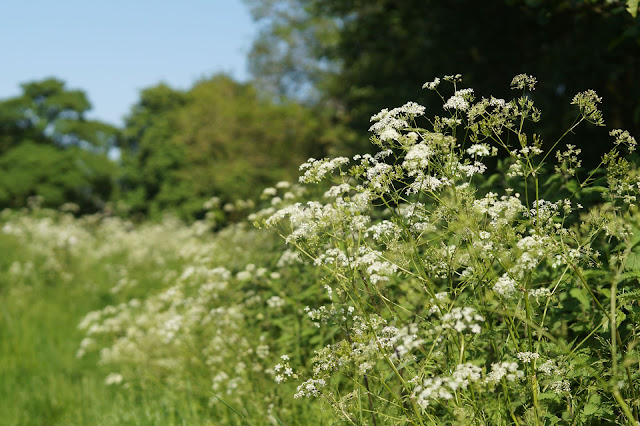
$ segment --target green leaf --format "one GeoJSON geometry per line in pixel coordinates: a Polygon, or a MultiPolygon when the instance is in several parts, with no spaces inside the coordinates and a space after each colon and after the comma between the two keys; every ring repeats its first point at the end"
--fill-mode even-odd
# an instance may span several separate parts
{"type": "Polygon", "coordinates": [[[624,267],[625,271],[640,271],[640,253],[638,253],[634,251],[632,251],[628,256],[626,260],[625,265],[624,267]]]}
{"type": "Polygon", "coordinates": [[[592,403],[588,403],[584,408],[582,412],[583,416],[590,416],[596,413],[601,409],[598,405],[592,403]]]}
{"type": "Polygon", "coordinates": [[[638,10],[639,2],[639,0],[627,0],[627,11],[635,18],[636,18],[638,10]]]}
{"type": "Polygon", "coordinates": [[[577,192],[580,190],[580,186],[577,181],[571,180],[573,181],[568,181],[566,184],[567,189],[572,193],[576,193],[577,192]]]}
{"type": "Polygon", "coordinates": [[[570,295],[574,298],[578,300],[584,309],[589,309],[590,305],[590,301],[588,293],[583,289],[581,288],[574,288],[570,290],[570,295]]]}

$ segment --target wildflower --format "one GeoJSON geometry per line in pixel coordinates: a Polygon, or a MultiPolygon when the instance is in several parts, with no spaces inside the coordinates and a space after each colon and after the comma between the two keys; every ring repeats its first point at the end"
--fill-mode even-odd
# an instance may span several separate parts
{"type": "Polygon", "coordinates": [[[636,149],[637,144],[636,140],[628,131],[624,131],[620,129],[616,129],[609,132],[610,135],[616,137],[615,144],[618,145],[622,144],[627,146],[630,153],[636,149]]]}
{"type": "Polygon", "coordinates": [[[600,126],[604,126],[604,122],[602,112],[598,110],[598,105],[602,100],[594,90],[587,90],[587,91],[576,94],[570,104],[578,105],[583,118],[595,125],[600,126]]]}
{"type": "Polygon", "coordinates": [[[272,187],[267,187],[269,188],[265,188],[262,192],[262,197],[267,197],[271,196],[272,197],[276,195],[277,193],[277,189],[272,187]]]}
{"type": "Polygon", "coordinates": [[[336,157],[338,158],[318,160],[311,158],[300,166],[300,170],[305,172],[299,179],[301,183],[319,183],[327,174],[331,173],[336,169],[348,163],[349,159],[345,157],[336,157]]]}
{"type": "Polygon", "coordinates": [[[436,77],[432,82],[428,82],[424,83],[422,87],[423,89],[434,90],[437,88],[440,83],[440,78],[436,77]]]}
{"type": "Polygon", "coordinates": [[[297,387],[297,392],[294,396],[296,399],[304,397],[316,397],[320,395],[320,389],[326,386],[326,381],[323,379],[309,379],[297,387]]]}
{"type": "Polygon", "coordinates": [[[105,384],[109,386],[118,384],[122,383],[123,379],[122,375],[118,373],[110,373],[105,379],[105,384]]]}
{"type": "Polygon", "coordinates": [[[494,285],[493,289],[497,294],[506,299],[512,298],[517,289],[517,284],[508,274],[503,274],[497,281],[494,285]]]}
{"type": "Polygon", "coordinates": [[[569,380],[561,380],[559,381],[555,381],[550,384],[550,387],[553,392],[557,394],[566,394],[570,393],[571,389],[569,380]]]}
{"type": "Polygon", "coordinates": [[[240,281],[247,281],[251,280],[252,276],[251,272],[245,270],[237,273],[236,278],[240,281]]]}
{"type": "Polygon", "coordinates": [[[535,86],[537,82],[536,78],[530,75],[520,74],[515,76],[512,80],[511,84],[511,88],[521,90],[527,88],[532,91],[535,90],[535,86]]]}
{"type": "Polygon", "coordinates": [[[520,352],[516,354],[516,357],[523,363],[531,363],[532,360],[540,359],[540,355],[538,353],[530,352],[520,352]]]}
{"type": "Polygon", "coordinates": [[[413,146],[405,156],[405,159],[402,165],[405,169],[409,171],[411,176],[412,171],[420,169],[424,169],[428,167],[430,158],[434,153],[433,149],[428,146],[424,143],[419,143],[413,146]]]}
{"type": "Polygon", "coordinates": [[[484,317],[476,313],[476,309],[469,307],[460,308],[456,307],[449,312],[443,315],[441,319],[442,324],[434,329],[437,331],[444,329],[452,329],[460,333],[468,329],[474,334],[478,334],[481,332],[481,328],[478,322],[484,322],[484,317]]]}
{"type": "Polygon", "coordinates": [[[473,89],[467,89],[457,90],[452,97],[451,96],[443,106],[445,110],[453,109],[463,111],[469,110],[470,103],[473,99],[473,89]]]}
{"type": "Polygon", "coordinates": [[[488,144],[483,143],[481,144],[476,144],[472,145],[467,149],[467,153],[470,155],[483,156],[489,156],[491,153],[490,148],[488,144]]]}
{"type": "Polygon", "coordinates": [[[493,384],[497,383],[504,378],[508,381],[514,381],[523,377],[524,377],[524,373],[522,370],[518,370],[518,364],[514,362],[504,362],[500,363],[493,363],[491,371],[487,376],[485,380],[486,384],[493,384]]]}

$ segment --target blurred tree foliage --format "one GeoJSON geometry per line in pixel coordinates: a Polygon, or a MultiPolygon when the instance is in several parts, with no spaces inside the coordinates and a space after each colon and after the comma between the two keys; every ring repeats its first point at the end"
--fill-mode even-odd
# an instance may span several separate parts
{"type": "MultiPolygon", "coordinates": [[[[546,115],[559,116],[577,91],[594,89],[602,96],[605,118],[610,126],[626,128],[637,135],[640,131],[640,87],[637,83],[640,72],[640,20],[634,18],[638,5],[635,1],[571,0],[504,0],[485,2],[470,0],[287,0],[246,0],[252,9],[255,19],[262,23],[262,30],[254,43],[250,58],[252,71],[258,81],[273,93],[308,98],[310,94],[318,100],[339,105],[344,121],[362,134],[369,125],[369,117],[385,107],[400,106],[411,99],[434,109],[440,102],[426,91],[416,96],[423,82],[448,74],[463,74],[464,81],[480,95],[512,96],[505,84],[516,74],[525,73],[535,75],[540,82],[534,98],[546,115]]],[[[594,131],[583,135],[583,151],[591,164],[602,149],[589,143],[594,131]]],[[[349,151],[367,149],[367,144],[345,147],[349,151]]],[[[550,127],[542,136],[557,136],[550,127]]],[[[569,123],[574,117],[564,117],[569,123]]]]}
{"type": "Polygon", "coordinates": [[[132,209],[132,213],[155,216],[162,211],[173,210],[184,218],[193,218],[203,214],[203,203],[215,195],[224,203],[257,196],[264,186],[271,185],[280,180],[296,178],[298,165],[309,157],[323,157],[340,136],[330,124],[331,117],[321,111],[282,99],[275,101],[259,97],[253,85],[239,83],[224,75],[218,75],[195,84],[189,91],[176,90],[162,84],[144,90],[127,120],[120,146],[122,154],[123,172],[121,179],[121,198],[132,209]]]}
{"type": "Polygon", "coordinates": [[[83,91],[66,89],[64,82],[52,78],[23,84],[21,96],[0,101],[0,208],[10,207],[14,208],[25,206],[29,197],[39,195],[45,206],[56,207],[68,202],[76,203],[82,212],[91,212],[102,208],[110,196],[113,188],[116,166],[107,156],[117,137],[118,129],[102,122],[86,119],[85,114],[92,107],[83,91]]]}

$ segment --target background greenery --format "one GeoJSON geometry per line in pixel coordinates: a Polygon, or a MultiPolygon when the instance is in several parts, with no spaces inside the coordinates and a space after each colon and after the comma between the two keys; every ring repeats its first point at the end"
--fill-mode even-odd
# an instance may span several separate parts
{"type": "MultiPolygon", "coordinates": [[[[40,195],[45,206],[57,207],[69,201],[78,204],[80,214],[102,210],[108,202],[118,213],[157,218],[161,212],[171,211],[188,220],[203,216],[202,202],[216,195],[223,204],[258,196],[259,188],[294,176],[298,164],[308,158],[337,153],[352,154],[368,150],[369,117],[383,109],[412,100],[437,110],[439,106],[425,94],[416,96],[415,88],[435,76],[460,73],[479,95],[506,96],[504,82],[522,71],[536,76],[541,81],[534,98],[546,115],[570,120],[562,108],[576,92],[590,87],[602,95],[607,124],[640,133],[640,91],[636,78],[640,62],[640,22],[632,14],[634,2],[583,0],[546,1],[508,0],[485,3],[467,0],[421,1],[246,0],[261,28],[249,57],[255,81],[241,84],[223,75],[212,76],[183,91],[162,84],[144,89],[121,129],[84,117],[91,107],[84,92],[54,78],[23,84],[23,95],[0,101],[0,207],[24,207],[29,196],[40,195]]],[[[582,148],[586,169],[596,166],[605,148],[589,141],[602,137],[602,130],[580,129],[578,146],[582,148]]],[[[557,138],[554,127],[541,127],[542,140],[557,138]]]]}
{"type": "MultiPolygon", "coordinates": [[[[640,135],[640,22],[635,16],[637,2],[582,0],[426,1],[246,0],[262,29],[250,55],[254,80],[245,84],[217,74],[181,91],[161,84],[143,90],[121,129],[86,117],[91,107],[84,92],[54,78],[22,84],[22,95],[0,101],[0,209],[4,209],[0,239],[0,408],[2,424],[258,424],[267,422],[293,424],[303,419],[330,424],[334,418],[314,402],[292,402],[293,384],[275,388],[271,382],[257,380],[249,395],[267,395],[260,402],[248,395],[211,402],[210,365],[186,358],[184,381],[174,388],[165,372],[145,371],[143,362],[131,358],[129,366],[141,376],[124,388],[105,384],[111,366],[98,363],[99,354],[75,357],[85,332],[76,327],[88,312],[159,292],[166,276],[177,277],[191,265],[224,266],[236,277],[249,263],[273,267],[281,261],[282,245],[268,235],[231,224],[245,217],[244,209],[259,203],[262,188],[297,177],[299,164],[308,158],[370,151],[367,132],[372,114],[414,100],[439,113],[439,103],[415,93],[424,82],[445,74],[463,74],[465,87],[474,87],[478,96],[505,95],[509,79],[520,72],[536,75],[541,83],[533,96],[552,126],[539,128],[544,140],[558,138],[557,122],[571,123],[566,106],[576,92],[593,87],[602,97],[606,123],[640,135]],[[167,212],[176,215],[182,223],[162,218],[167,212]],[[191,252],[208,253],[205,260],[191,252]],[[268,409],[274,417],[262,417],[268,409]]],[[[315,349],[334,339],[339,329],[313,334],[300,321],[305,315],[293,308],[327,298],[323,289],[312,285],[321,277],[295,262],[281,269],[279,278],[264,278],[251,271],[252,280],[232,279],[233,289],[221,295],[225,306],[247,305],[257,293],[264,300],[296,294],[283,311],[251,311],[256,318],[242,318],[238,339],[277,341],[268,357],[256,361],[255,353],[244,353],[240,358],[268,369],[286,352],[306,366],[315,349]],[[296,323],[296,333],[283,333],[296,323]]],[[[606,148],[599,142],[607,137],[600,128],[588,128],[572,139],[584,153],[584,171],[594,167],[606,148]]],[[[104,338],[116,340],[126,332],[119,329],[104,338]]],[[[238,355],[228,352],[223,363],[238,355]]],[[[192,350],[190,341],[178,349],[192,350]]],[[[204,327],[201,336],[212,338],[204,327]]]]}

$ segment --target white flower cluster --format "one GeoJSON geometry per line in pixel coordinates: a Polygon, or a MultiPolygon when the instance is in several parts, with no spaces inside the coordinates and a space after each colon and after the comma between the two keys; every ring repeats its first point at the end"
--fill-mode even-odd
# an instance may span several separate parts
{"type": "Polygon", "coordinates": [[[517,290],[517,282],[506,273],[497,280],[493,287],[493,291],[503,298],[507,299],[512,298],[515,294],[517,290]]]}
{"type": "Polygon", "coordinates": [[[527,364],[533,362],[531,361],[536,360],[540,358],[539,354],[534,352],[530,352],[526,351],[528,352],[522,352],[516,353],[516,357],[523,363],[527,364]]]}
{"type": "Polygon", "coordinates": [[[426,144],[425,142],[421,142],[411,147],[405,156],[404,161],[402,165],[403,168],[409,171],[410,175],[413,173],[415,174],[417,170],[426,169],[429,165],[429,159],[434,153],[433,149],[426,144]]]}
{"type": "Polygon", "coordinates": [[[424,340],[418,337],[418,326],[415,324],[410,324],[398,330],[391,340],[391,343],[395,346],[394,357],[401,359],[403,358],[413,350],[419,347],[424,343],[424,340]]]}
{"type": "Polygon", "coordinates": [[[302,183],[318,183],[328,174],[333,173],[333,171],[348,163],[349,159],[345,157],[337,157],[332,159],[324,159],[318,160],[311,158],[300,166],[300,171],[304,170],[304,174],[298,179],[302,183]]]}
{"type": "Polygon", "coordinates": [[[325,387],[326,383],[325,379],[319,378],[321,379],[310,379],[304,382],[297,387],[297,391],[294,395],[294,398],[298,399],[304,397],[316,397],[320,395],[320,389],[325,387]]]}
{"type": "Polygon", "coordinates": [[[619,144],[626,145],[630,153],[635,151],[637,144],[636,140],[628,131],[624,131],[620,129],[615,129],[610,132],[611,136],[615,137],[615,145],[621,145],[619,144]]]}
{"type": "Polygon", "coordinates": [[[432,82],[428,82],[424,83],[422,87],[423,89],[434,90],[438,87],[441,81],[440,78],[436,77],[432,82]]]}
{"type": "Polygon", "coordinates": [[[274,381],[279,384],[286,381],[290,377],[296,378],[297,376],[293,371],[288,362],[290,357],[286,354],[281,356],[283,363],[279,363],[274,366],[274,370],[276,374],[274,378],[274,381]]]}
{"type": "Polygon", "coordinates": [[[515,362],[503,362],[499,363],[493,363],[492,365],[491,372],[487,375],[486,379],[486,383],[491,384],[496,384],[504,378],[508,381],[514,381],[520,379],[524,377],[524,371],[518,369],[518,364],[515,362]]]}
{"type": "Polygon", "coordinates": [[[472,156],[479,156],[479,157],[492,155],[491,154],[492,151],[491,148],[488,144],[484,143],[479,143],[481,144],[474,144],[470,146],[467,150],[467,153],[472,156]]]}
{"type": "Polygon", "coordinates": [[[446,110],[452,109],[461,111],[465,111],[469,109],[470,105],[474,98],[473,93],[473,89],[470,88],[458,90],[447,100],[443,107],[446,110]]]}
{"type": "Polygon", "coordinates": [[[409,185],[407,187],[406,191],[407,195],[419,193],[423,191],[435,192],[436,191],[452,185],[454,182],[450,178],[442,176],[443,177],[437,177],[420,173],[417,173],[414,181],[409,185]]]}
{"type": "Polygon", "coordinates": [[[337,248],[328,249],[314,260],[314,265],[331,265],[350,270],[355,268],[359,268],[366,273],[371,283],[376,284],[380,282],[389,281],[389,277],[397,271],[398,266],[384,259],[383,254],[380,252],[364,246],[359,248],[357,253],[350,255],[337,248]]]}
{"type": "Polygon", "coordinates": [[[525,209],[521,202],[517,193],[511,196],[504,195],[499,198],[494,192],[489,192],[484,197],[473,201],[475,211],[480,214],[486,214],[490,221],[489,226],[493,228],[499,228],[511,226],[512,223],[525,209]]]}
{"type": "Polygon", "coordinates": [[[279,309],[286,305],[286,301],[282,298],[276,295],[275,295],[266,300],[267,305],[272,309],[279,309]]]}
{"type": "Polygon", "coordinates": [[[518,89],[522,90],[523,89],[528,88],[528,90],[534,90],[537,82],[536,78],[530,75],[523,74],[519,74],[512,79],[511,86],[512,89],[518,89]]]}
{"type": "Polygon", "coordinates": [[[374,240],[378,242],[391,242],[395,241],[400,237],[400,233],[401,229],[397,224],[388,220],[384,220],[368,228],[365,233],[365,237],[371,235],[374,240]]]}
{"type": "Polygon", "coordinates": [[[478,334],[481,332],[481,326],[477,323],[484,322],[484,317],[476,312],[475,308],[469,307],[459,308],[461,307],[455,307],[441,317],[441,324],[436,326],[434,330],[438,333],[444,330],[454,330],[461,333],[468,329],[471,333],[478,334]]]}
{"type": "Polygon", "coordinates": [[[602,98],[593,90],[591,89],[575,95],[571,103],[578,106],[584,119],[595,125],[604,126],[604,121],[602,113],[598,108],[598,104],[602,102],[602,98]]]}
{"type": "Polygon", "coordinates": [[[370,122],[375,122],[368,130],[377,135],[381,141],[397,140],[401,135],[399,131],[410,126],[407,120],[424,114],[425,107],[413,102],[409,102],[401,107],[395,108],[390,111],[388,109],[384,109],[370,118],[370,122]]]}
{"type": "Polygon", "coordinates": [[[417,403],[422,409],[426,409],[433,400],[449,400],[454,398],[454,394],[460,389],[465,389],[472,383],[480,380],[482,371],[481,368],[469,363],[457,365],[455,370],[450,377],[442,377],[426,378],[421,385],[416,386],[413,393],[417,403]]]}

